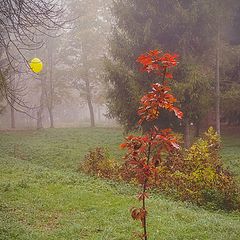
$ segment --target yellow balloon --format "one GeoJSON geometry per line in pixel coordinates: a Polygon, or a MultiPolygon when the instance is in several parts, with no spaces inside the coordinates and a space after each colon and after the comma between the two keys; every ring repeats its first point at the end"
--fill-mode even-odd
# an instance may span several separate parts
{"type": "Polygon", "coordinates": [[[42,61],[38,58],[33,58],[30,63],[30,67],[34,73],[38,73],[42,71],[43,67],[43,65],[42,61]]]}

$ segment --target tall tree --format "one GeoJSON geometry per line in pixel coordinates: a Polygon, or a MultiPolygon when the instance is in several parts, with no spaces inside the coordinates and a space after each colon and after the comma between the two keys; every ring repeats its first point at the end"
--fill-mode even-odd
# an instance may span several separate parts
{"type": "Polygon", "coordinates": [[[201,65],[193,60],[190,62],[182,64],[184,65],[178,69],[178,74],[181,74],[180,81],[175,83],[174,87],[176,92],[176,94],[179,98],[180,104],[184,113],[184,139],[185,147],[189,147],[191,143],[190,125],[192,122],[196,126],[197,134],[195,135],[199,136],[200,132],[200,126],[201,122],[208,112],[209,106],[213,99],[212,96],[212,92],[215,90],[211,81],[213,77],[211,72],[211,68],[207,68],[203,65],[201,65]]]}
{"type": "Polygon", "coordinates": [[[106,51],[106,43],[109,30],[109,23],[107,19],[109,15],[108,8],[109,1],[98,0],[88,1],[75,1],[69,2],[69,7],[72,15],[78,18],[76,20],[73,24],[72,29],[67,34],[67,38],[65,42],[65,47],[61,49],[64,56],[68,52],[68,57],[64,59],[65,64],[71,67],[65,70],[68,72],[67,80],[71,83],[72,87],[78,90],[80,97],[84,99],[88,105],[91,125],[93,128],[95,125],[95,119],[93,102],[95,93],[98,92],[99,85],[101,85],[100,81],[102,69],[101,62],[106,51]]]}
{"type": "MultiPolygon", "coordinates": [[[[185,89],[184,91],[179,91],[179,95],[180,103],[187,117],[184,121],[185,132],[189,135],[189,122],[197,122],[208,112],[206,111],[196,111],[196,101],[192,101],[189,97],[194,90],[207,88],[207,91],[198,91],[196,99],[201,98],[209,99],[209,92],[214,84],[213,72],[216,70],[216,80],[220,79],[220,44],[224,39],[224,35],[228,22],[219,26],[217,15],[220,14],[222,20],[226,16],[230,16],[230,12],[234,9],[234,1],[218,4],[215,2],[207,0],[202,1],[198,0],[164,0],[160,1],[156,0],[151,1],[137,0],[133,1],[123,0],[115,0],[112,11],[116,22],[110,43],[110,53],[111,57],[106,61],[106,79],[109,83],[108,100],[109,112],[110,116],[117,118],[122,125],[129,129],[133,128],[138,118],[132,109],[136,110],[138,101],[142,93],[148,91],[149,76],[140,77],[137,71],[139,67],[133,62],[137,55],[149,49],[159,48],[168,51],[175,52],[180,54],[182,64],[178,67],[175,87],[185,89]],[[222,14],[226,4],[228,11],[224,14],[222,14]],[[214,7],[218,6],[218,10],[214,11],[214,7]],[[196,84],[196,79],[200,80],[196,84]]],[[[198,109],[210,109],[210,102],[200,101],[198,109]]],[[[167,116],[159,124],[165,123],[171,125],[175,122],[167,116]]],[[[186,135],[186,141],[190,138],[186,135]]],[[[218,93],[216,99],[219,99],[218,93]]]]}
{"type": "Polygon", "coordinates": [[[41,52],[37,54],[42,57],[41,58],[44,63],[44,67],[42,72],[39,77],[37,86],[33,86],[32,88],[37,88],[40,92],[38,108],[37,113],[37,117],[38,121],[37,122],[38,128],[42,128],[43,126],[42,122],[43,118],[42,114],[46,111],[49,118],[50,128],[54,128],[54,110],[56,106],[66,101],[66,99],[70,99],[70,89],[69,84],[64,80],[67,80],[63,77],[65,69],[61,69],[63,65],[61,64],[64,60],[60,54],[61,50],[61,38],[55,39],[49,37],[45,37],[45,45],[41,48],[41,52]]]}
{"type": "Polygon", "coordinates": [[[222,58],[224,50],[229,44],[229,30],[233,24],[233,18],[235,10],[239,8],[239,1],[234,0],[224,1],[220,1],[216,0],[210,1],[206,0],[204,1],[198,1],[198,5],[200,6],[204,5],[206,10],[206,14],[209,18],[208,29],[207,33],[211,32],[212,36],[212,43],[215,43],[213,48],[215,57],[215,93],[216,91],[215,98],[215,102],[216,124],[216,129],[219,135],[221,132],[221,96],[222,80],[226,77],[224,73],[225,71],[223,62],[227,60],[222,58]]]}
{"type": "Polygon", "coordinates": [[[223,82],[223,91],[222,95],[223,111],[223,117],[226,122],[230,125],[240,125],[240,109],[239,104],[240,98],[239,100],[240,92],[240,33],[239,35],[240,27],[240,6],[236,6],[235,11],[233,15],[232,25],[229,32],[229,39],[230,45],[224,48],[225,51],[223,53],[226,59],[223,64],[225,66],[224,68],[225,78],[223,82]]]}
{"type": "MultiPolygon", "coordinates": [[[[204,24],[207,20],[203,13],[203,8],[200,12],[195,5],[195,1],[178,1],[172,0],[168,1],[164,0],[160,2],[156,0],[154,1],[126,1],[115,0],[113,8],[113,14],[116,20],[116,25],[113,31],[112,39],[110,43],[110,52],[111,56],[106,62],[106,80],[110,82],[109,93],[109,114],[117,119],[128,129],[134,128],[137,118],[133,110],[137,108],[137,103],[141,95],[148,90],[148,86],[150,79],[148,76],[141,77],[138,72],[138,68],[134,60],[140,53],[151,49],[158,48],[179,53],[182,57],[182,63],[178,71],[183,71],[184,67],[190,64],[188,60],[193,58],[198,59],[203,59],[199,62],[203,63],[206,51],[206,49],[210,49],[210,37],[203,36],[200,32],[205,32],[206,25],[204,24]]],[[[165,114],[165,118],[158,124],[172,125],[174,123],[169,115],[165,114]]],[[[183,74],[177,74],[177,82],[185,81],[183,74]]],[[[185,103],[190,104],[181,97],[181,106],[185,103]]]]}

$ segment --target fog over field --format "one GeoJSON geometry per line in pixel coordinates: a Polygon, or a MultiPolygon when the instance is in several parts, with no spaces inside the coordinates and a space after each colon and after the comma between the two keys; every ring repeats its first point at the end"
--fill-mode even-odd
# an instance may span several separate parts
{"type": "MultiPolygon", "coordinates": [[[[144,81],[145,75],[139,75],[140,66],[136,62],[137,57],[151,49],[159,49],[165,52],[175,53],[179,54],[179,67],[174,73],[173,87],[178,97],[178,104],[185,111],[185,119],[180,125],[180,131],[189,132],[188,128],[194,127],[198,133],[213,124],[220,134],[220,125],[239,125],[240,121],[239,98],[240,67],[239,48],[240,41],[239,32],[239,2],[232,0],[226,3],[226,1],[188,0],[174,1],[157,0],[150,2],[146,1],[78,0],[42,0],[38,1],[32,0],[25,2],[14,0],[2,0],[0,4],[1,9],[0,14],[1,23],[0,46],[1,91],[0,96],[0,129],[7,129],[41,128],[89,125],[89,126],[102,125],[106,126],[120,124],[127,130],[131,130],[135,128],[137,120],[136,109],[142,94],[148,90],[147,85],[144,81]],[[30,68],[31,62],[35,58],[40,59],[43,67],[41,71],[36,73],[30,68]]],[[[163,125],[176,125],[170,116],[166,116],[163,125]]]]}
{"type": "Polygon", "coordinates": [[[112,18],[110,14],[110,1],[29,1],[24,4],[19,1],[4,1],[0,2],[1,12],[0,58],[1,76],[1,108],[0,129],[20,128],[19,129],[29,128],[68,127],[85,125],[95,126],[95,124],[102,125],[116,125],[115,120],[107,119],[106,94],[106,84],[104,80],[104,58],[108,55],[107,40],[110,34],[112,18]],[[35,73],[29,66],[34,57],[42,61],[42,71],[35,73]],[[48,7],[51,11],[47,12],[48,7]]]}

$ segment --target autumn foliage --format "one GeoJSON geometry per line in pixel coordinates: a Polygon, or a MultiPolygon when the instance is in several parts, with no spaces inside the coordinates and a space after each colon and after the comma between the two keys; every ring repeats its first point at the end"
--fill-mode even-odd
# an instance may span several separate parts
{"type": "Polygon", "coordinates": [[[150,188],[154,188],[184,201],[188,201],[202,205],[207,205],[215,209],[235,210],[240,208],[239,189],[231,173],[224,168],[219,154],[220,146],[220,138],[212,128],[201,138],[188,149],[181,148],[178,139],[171,129],[160,129],[154,125],[154,120],[158,119],[161,115],[161,110],[167,110],[174,113],[178,119],[182,119],[183,115],[179,108],[175,106],[177,102],[168,84],[172,79],[171,69],[177,65],[177,55],[165,54],[156,50],[140,56],[137,61],[142,65],[141,71],[159,75],[159,83],[155,83],[151,85],[151,91],[145,94],[141,99],[138,111],[139,119],[138,125],[141,126],[146,122],[152,127],[141,136],[131,135],[127,137],[120,147],[127,151],[122,164],[110,157],[106,150],[97,148],[85,156],[85,160],[80,168],[86,173],[110,179],[121,180],[140,185],[142,190],[137,196],[138,200],[142,203],[142,207],[132,207],[131,212],[132,218],[141,222],[144,232],[137,235],[144,240],[148,239],[147,228],[147,214],[146,201],[149,196],[148,191],[150,188]]]}
{"type": "Polygon", "coordinates": [[[165,193],[183,201],[188,201],[198,205],[213,209],[221,209],[230,211],[240,209],[240,202],[239,187],[234,178],[233,174],[228,170],[224,166],[221,160],[220,151],[221,141],[219,136],[211,126],[204,134],[203,137],[198,139],[189,149],[182,149],[171,152],[158,166],[158,177],[155,183],[156,188],[165,193]]]}
{"type": "Polygon", "coordinates": [[[100,147],[96,147],[96,148],[89,151],[85,156],[84,161],[82,161],[79,167],[80,170],[90,175],[95,175],[102,178],[111,179],[119,179],[120,167],[120,166],[116,160],[110,156],[109,152],[107,148],[100,147]]]}
{"type": "MultiPolygon", "coordinates": [[[[133,219],[141,221],[143,229],[143,233],[139,235],[141,239],[148,240],[147,227],[147,218],[146,199],[148,198],[147,189],[151,186],[151,182],[157,179],[158,170],[157,169],[160,163],[163,154],[169,153],[175,149],[179,148],[176,137],[171,133],[171,129],[160,129],[153,124],[152,125],[151,129],[142,136],[131,136],[127,137],[125,143],[122,144],[121,147],[128,150],[125,157],[125,164],[129,166],[129,171],[134,174],[137,181],[141,186],[142,190],[138,195],[138,199],[142,202],[142,206],[139,208],[132,208],[131,213],[133,219]]],[[[141,98],[138,114],[140,118],[138,124],[142,125],[145,121],[150,122],[155,120],[160,117],[161,110],[164,109],[174,113],[180,120],[183,116],[182,112],[174,105],[177,100],[171,93],[171,89],[168,85],[168,80],[174,78],[169,70],[177,65],[177,55],[172,55],[166,52],[165,54],[158,50],[154,50],[140,56],[137,60],[141,65],[141,71],[156,74],[161,78],[159,83],[152,84],[152,90],[141,98]]]]}
{"type": "MultiPolygon", "coordinates": [[[[220,153],[221,141],[219,135],[215,132],[213,128],[209,128],[209,130],[188,149],[174,147],[170,152],[164,151],[160,159],[156,159],[154,164],[155,172],[148,179],[148,188],[154,188],[154,191],[159,191],[175,199],[190,202],[207,208],[219,210],[220,209],[229,211],[236,210],[240,210],[240,189],[233,175],[224,165],[221,159],[220,153]]],[[[107,148],[98,147],[89,151],[80,165],[80,170],[87,174],[117,181],[124,181],[132,184],[139,185],[139,176],[140,172],[135,171],[136,166],[130,164],[126,161],[120,161],[112,156],[107,148]]],[[[132,212],[134,217],[139,211],[133,208],[134,212],[132,212]]],[[[181,144],[181,136],[177,135],[179,141],[181,144]]],[[[137,137],[136,146],[141,137],[137,137]]],[[[126,148],[126,142],[121,146],[126,148]]],[[[128,136],[129,140],[134,136],[128,136]]],[[[137,197],[141,199],[141,193],[137,197]]],[[[139,143],[144,145],[145,141],[139,143]]],[[[138,218],[142,215],[140,214],[138,218]]]]}

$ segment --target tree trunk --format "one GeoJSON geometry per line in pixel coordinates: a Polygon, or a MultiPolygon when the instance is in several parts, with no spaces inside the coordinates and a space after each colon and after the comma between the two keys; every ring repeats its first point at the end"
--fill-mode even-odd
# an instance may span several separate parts
{"type": "Polygon", "coordinates": [[[218,26],[217,39],[217,45],[216,62],[216,129],[218,134],[220,135],[221,133],[220,113],[220,25],[218,26]]]}
{"type": "Polygon", "coordinates": [[[13,107],[15,102],[14,99],[11,99],[11,128],[14,129],[15,129],[16,125],[15,124],[15,112],[14,107],[13,107]]]}
{"type": "Polygon", "coordinates": [[[88,62],[88,51],[86,45],[87,47],[88,43],[87,40],[85,43],[85,40],[82,44],[82,58],[84,59],[83,63],[83,67],[85,70],[85,71],[82,77],[84,79],[85,85],[86,98],[89,110],[90,117],[91,127],[95,127],[95,119],[93,106],[92,101],[92,94],[89,77],[90,70],[89,66],[90,66],[88,62]]]}
{"type": "Polygon", "coordinates": [[[54,120],[52,108],[48,108],[50,123],[50,128],[54,128],[54,120]]]}
{"type": "Polygon", "coordinates": [[[47,43],[48,45],[48,68],[49,88],[49,94],[47,93],[46,84],[45,86],[45,90],[47,101],[49,116],[50,124],[50,128],[54,128],[54,124],[53,107],[53,97],[54,93],[52,92],[54,91],[53,84],[53,58],[52,47],[52,43],[49,39],[47,43]]]}
{"type": "Polygon", "coordinates": [[[101,119],[101,107],[102,106],[98,105],[98,120],[100,123],[101,119]]]}
{"type": "Polygon", "coordinates": [[[90,116],[91,127],[95,127],[95,120],[93,107],[91,93],[90,85],[89,80],[87,77],[85,81],[86,82],[86,86],[87,98],[87,102],[89,110],[90,116]]]}
{"type": "Polygon", "coordinates": [[[39,108],[37,112],[37,129],[41,129],[43,128],[42,117],[43,111],[44,95],[44,84],[42,78],[41,80],[41,93],[40,100],[40,104],[39,108]]]}
{"type": "Polygon", "coordinates": [[[91,98],[90,96],[87,96],[87,101],[90,115],[91,127],[95,127],[95,120],[93,107],[92,103],[91,98]]]}
{"type": "Polygon", "coordinates": [[[200,122],[197,122],[196,125],[196,134],[195,132],[196,137],[199,137],[200,135],[200,129],[201,125],[200,122]]]}
{"type": "Polygon", "coordinates": [[[240,50],[238,50],[238,57],[237,55],[238,61],[238,83],[240,83],[240,58],[239,53],[240,55],[240,50]]]}
{"type": "Polygon", "coordinates": [[[37,129],[42,129],[43,128],[42,119],[42,111],[41,106],[40,108],[37,112],[37,129]]]}
{"type": "Polygon", "coordinates": [[[11,128],[14,129],[15,129],[16,125],[15,127],[15,111],[13,107],[11,105],[11,128]]]}
{"type": "Polygon", "coordinates": [[[12,80],[11,78],[11,83],[12,93],[10,94],[11,98],[10,97],[10,102],[9,106],[10,105],[11,121],[11,128],[14,129],[15,129],[16,126],[15,121],[15,111],[14,107],[15,101],[16,100],[15,97],[16,80],[16,76],[14,73],[12,80]]]}
{"type": "Polygon", "coordinates": [[[190,128],[189,119],[187,118],[185,118],[184,125],[184,144],[185,148],[189,148],[191,143],[190,140],[190,128]]]}

